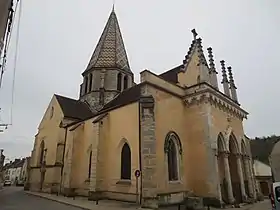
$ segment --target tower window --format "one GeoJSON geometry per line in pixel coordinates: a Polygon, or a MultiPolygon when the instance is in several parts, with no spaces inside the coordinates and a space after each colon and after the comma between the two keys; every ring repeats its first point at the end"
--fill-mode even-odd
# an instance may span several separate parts
{"type": "Polygon", "coordinates": [[[121,153],[121,179],[130,180],[131,178],[131,152],[128,144],[126,142],[123,146],[121,153]]]}
{"type": "Polygon", "coordinates": [[[85,86],[84,93],[86,94],[88,90],[88,77],[85,77],[85,86]]]}
{"type": "Polygon", "coordinates": [[[117,78],[117,90],[120,91],[121,91],[122,83],[122,77],[121,73],[118,73],[117,78]]]}
{"type": "Polygon", "coordinates": [[[128,77],[126,76],[124,76],[124,90],[128,88],[128,77]]]}
{"type": "Polygon", "coordinates": [[[92,89],[92,78],[93,78],[92,74],[89,74],[89,91],[93,90],[92,89]]]}

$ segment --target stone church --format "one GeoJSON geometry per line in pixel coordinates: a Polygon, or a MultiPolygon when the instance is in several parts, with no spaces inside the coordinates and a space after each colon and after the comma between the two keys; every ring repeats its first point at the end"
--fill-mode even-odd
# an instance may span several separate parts
{"type": "Polygon", "coordinates": [[[196,196],[213,199],[219,203],[242,203],[255,200],[256,195],[249,143],[244,134],[243,120],[248,114],[241,106],[237,96],[236,88],[231,67],[226,65],[225,61],[220,61],[223,91],[219,90],[217,77],[218,71],[215,66],[211,47],[207,48],[207,55],[203,52],[202,41],[193,28],[193,40],[181,64],[160,74],[145,70],[140,73],[140,84],[135,84],[133,71],[130,67],[116,14],[113,9],[87,67],[82,74],[84,80],[80,86],[79,100],[58,95],[54,95],[39,125],[33,147],[29,182],[30,190],[63,194],[67,196],[79,195],[88,196],[89,200],[108,199],[136,202],[140,202],[141,206],[156,208],[160,205],[175,204],[190,196],[196,196]],[[139,174],[135,173],[139,169],[139,174]]]}

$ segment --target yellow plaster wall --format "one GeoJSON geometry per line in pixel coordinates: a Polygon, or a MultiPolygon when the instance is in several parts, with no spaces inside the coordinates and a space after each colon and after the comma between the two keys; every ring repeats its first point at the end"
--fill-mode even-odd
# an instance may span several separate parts
{"type": "Polygon", "coordinates": [[[100,152],[104,154],[104,173],[102,174],[103,182],[107,184],[102,186],[105,187],[104,191],[114,192],[131,193],[135,193],[136,187],[135,189],[136,184],[134,175],[134,171],[139,168],[139,129],[138,125],[139,120],[138,111],[138,103],[134,103],[115,110],[111,111],[108,116],[103,122],[100,133],[100,141],[105,144],[101,147],[105,149],[100,152]],[[121,169],[121,153],[122,147],[125,142],[129,144],[131,152],[131,161],[132,165],[131,170],[131,185],[118,183],[120,181],[121,169]]]}
{"type": "MultiPolygon", "coordinates": [[[[242,138],[246,143],[246,140],[244,136],[244,132],[243,123],[240,119],[234,116],[230,116],[226,113],[217,107],[211,106],[211,111],[213,127],[213,131],[216,141],[220,132],[223,132],[223,134],[226,140],[229,137],[230,133],[233,133],[238,141],[239,151],[241,151],[241,142],[242,138]],[[228,122],[228,118],[229,116],[229,120],[228,122]],[[227,135],[224,134],[227,133],[227,135]]],[[[227,143],[227,149],[229,149],[229,143],[227,140],[226,145],[227,143]]]]}
{"type": "MultiPolygon", "coordinates": [[[[135,193],[136,187],[135,189],[136,184],[134,175],[134,171],[139,168],[139,159],[138,155],[139,143],[138,114],[138,102],[112,111],[105,117],[97,123],[101,122],[98,147],[99,157],[98,156],[99,161],[97,165],[97,178],[98,186],[101,191],[110,192],[122,192],[125,200],[126,193],[135,193]],[[121,151],[124,142],[128,143],[130,147],[132,157],[131,184],[118,183],[120,181],[120,169],[121,151]]],[[[78,192],[89,189],[88,175],[89,163],[89,157],[90,151],[93,145],[97,145],[98,138],[96,126],[92,123],[93,119],[85,121],[83,125],[75,129],[74,139],[72,130],[68,135],[68,139],[73,138],[73,145],[72,167],[70,170],[64,169],[65,176],[70,176],[71,188],[76,188],[78,192]]],[[[70,148],[71,140],[67,144],[66,149],[70,148]]],[[[65,160],[65,165],[69,161],[65,160]]],[[[115,198],[121,198],[120,195],[115,198]]],[[[68,160],[70,154],[68,154],[68,160]]]]}
{"type": "MultiPolygon", "coordinates": [[[[50,166],[54,165],[56,161],[57,143],[63,141],[64,141],[64,129],[59,127],[59,125],[64,116],[58,102],[55,97],[53,97],[42,119],[38,129],[38,133],[36,136],[34,150],[32,154],[32,166],[39,166],[40,146],[43,139],[45,143],[45,149],[47,149],[46,161],[46,165],[50,166]],[[51,118],[51,110],[52,106],[54,109],[53,115],[51,118]]],[[[59,177],[53,175],[55,169],[46,168],[45,182],[50,183],[56,182],[59,177]]],[[[34,177],[32,174],[30,177],[30,182],[37,182],[39,178],[37,177],[39,173],[34,173],[34,177]]]]}
{"type": "Polygon", "coordinates": [[[149,91],[154,96],[155,100],[156,135],[157,145],[157,163],[158,177],[158,189],[160,194],[163,194],[172,192],[189,191],[191,190],[200,194],[207,190],[205,186],[206,167],[203,167],[207,164],[205,152],[205,147],[203,143],[203,120],[200,114],[203,110],[202,106],[198,106],[190,108],[187,108],[184,104],[183,100],[160,90],[150,87],[149,86],[149,91]],[[168,179],[167,163],[166,156],[164,152],[164,143],[166,135],[171,131],[176,132],[180,138],[183,151],[180,170],[181,180],[176,182],[169,182],[168,179]]]}
{"type": "Polygon", "coordinates": [[[197,66],[199,62],[198,52],[197,48],[196,48],[191,57],[189,63],[185,72],[180,72],[178,75],[178,77],[179,85],[183,87],[186,86],[191,86],[197,84],[197,79],[199,75],[199,67],[197,66]]]}

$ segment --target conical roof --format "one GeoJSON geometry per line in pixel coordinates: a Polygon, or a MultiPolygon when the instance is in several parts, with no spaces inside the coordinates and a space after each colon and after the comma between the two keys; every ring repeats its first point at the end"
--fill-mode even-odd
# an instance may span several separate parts
{"type": "Polygon", "coordinates": [[[127,71],[131,71],[126,52],[120,29],[115,11],[114,12],[114,8],[111,13],[104,29],[97,45],[90,60],[85,72],[93,68],[105,68],[116,67],[127,71]]]}

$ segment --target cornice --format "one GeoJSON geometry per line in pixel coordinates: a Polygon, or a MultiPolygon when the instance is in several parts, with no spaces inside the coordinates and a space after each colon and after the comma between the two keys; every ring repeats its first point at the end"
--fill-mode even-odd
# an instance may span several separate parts
{"type": "Polygon", "coordinates": [[[201,86],[196,88],[192,90],[187,90],[187,94],[184,98],[184,102],[188,107],[201,104],[204,103],[208,103],[213,106],[225,112],[242,120],[247,118],[248,113],[244,110],[236,103],[229,99],[219,92],[218,92],[206,84],[201,84],[201,86]]]}

